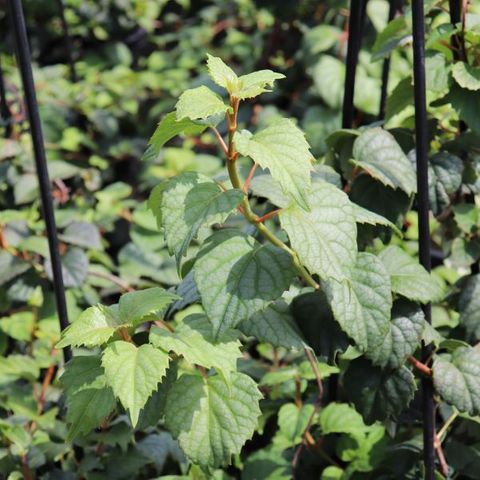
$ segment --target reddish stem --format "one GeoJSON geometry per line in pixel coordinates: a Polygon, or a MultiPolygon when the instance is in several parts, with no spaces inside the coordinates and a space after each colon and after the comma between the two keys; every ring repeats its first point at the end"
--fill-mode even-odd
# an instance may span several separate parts
{"type": "Polygon", "coordinates": [[[408,359],[409,363],[413,365],[416,369],[422,373],[427,376],[432,376],[432,369],[412,356],[411,355],[408,359]]]}
{"type": "Polygon", "coordinates": [[[255,219],[255,222],[258,223],[262,223],[271,218],[276,216],[280,213],[281,209],[276,209],[278,210],[275,210],[255,219]]]}
{"type": "Polygon", "coordinates": [[[254,163],[251,168],[248,176],[244,184],[243,189],[244,193],[247,193],[248,191],[249,186],[254,175],[257,165],[258,164],[254,163]]]}

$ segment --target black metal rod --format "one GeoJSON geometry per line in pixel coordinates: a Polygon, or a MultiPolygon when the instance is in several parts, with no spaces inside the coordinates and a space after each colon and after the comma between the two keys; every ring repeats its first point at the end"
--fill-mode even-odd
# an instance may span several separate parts
{"type": "Polygon", "coordinates": [[[63,35],[65,47],[70,74],[70,78],[72,82],[76,82],[78,77],[77,76],[75,62],[73,58],[73,43],[70,35],[69,30],[68,22],[66,21],[64,5],[62,0],[57,0],[59,15],[62,26],[63,35]]]}
{"type": "Polygon", "coordinates": [[[355,110],[354,105],[354,97],[356,74],[357,66],[363,31],[363,26],[365,18],[366,0],[351,0],[349,23],[349,30],[347,47],[346,68],[346,74],[344,92],[342,118],[342,128],[352,128],[355,110]]]}
{"type": "MultiPolygon", "coordinates": [[[[415,112],[416,150],[417,180],[417,200],[419,232],[419,252],[420,262],[427,271],[431,271],[431,262],[429,221],[428,150],[427,114],[426,99],[425,62],[425,38],[424,5],[423,0],[412,0],[413,42],[414,64],[414,90],[415,112]]],[[[435,480],[435,450],[434,446],[435,432],[435,406],[433,396],[433,385],[431,379],[425,378],[422,382],[422,400],[425,480],[435,480]]],[[[431,356],[433,345],[423,345],[422,352],[422,357],[424,361],[431,356]]],[[[427,322],[431,323],[431,305],[426,305],[424,311],[427,322]]]]}
{"type": "MultiPolygon", "coordinates": [[[[384,59],[382,70],[382,81],[380,102],[378,119],[383,120],[385,116],[385,110],[387,98],[388,88],[388,82],[389,78],[390,66],[391,57],[389,56],[384,59]]],[[[389,5],[388,22],[390,22],[394,19],[396,14],[400,11],[400,0],[390,0],[389,5]]]]}
{"type": "MultiPolygon", "coordinates": [[[[53,274],[53,279],[57,309],[61,331],[69,325],[66,304],[61,262],[54,213],[51,188],[48,171],[41,124],[36,95],[31,64],[31,60],[24,15],[21,0],[8,0],[9,12],[14,38],[16,54],[22,80],[33,148],[43,210],[43,214],[46,226],[53,274]]],[[[64,358],[67,362],[71,357],[71,351],[68,347],[63,349],[64,358]]]]}
{"type": "Polygon", "coordinates": [[[1,56],[0,54],[0,118],[4,126],[4,137],[8,139],[11,135],[12,126],[11,123],[11,114],[10,110],[8,106],[6,95],[6,85],[4,79],[1,56]]]}

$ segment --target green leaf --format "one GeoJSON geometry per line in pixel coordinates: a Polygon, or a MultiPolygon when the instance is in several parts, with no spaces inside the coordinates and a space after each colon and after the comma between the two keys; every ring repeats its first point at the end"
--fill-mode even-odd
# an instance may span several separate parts
{"type": "Polygon", "coordinates": [[[229,377],[230,373],[236,371],[237,359],[241,357],[240,344],[234,331],[229,331],[217,341],[214,340],[212,333],[212,326],[207,317],[201,314],[195,314],[187,317],[179,324],[173,333],[163,328],[154,327],[150,332],[150,342],[154,345],[166,351],[172,351],[179,355],[183,356],[189,363],[202,366],[206,368],[214,368],[219,372],[229,377]]]}
{"type": "Polygon", "coordinates": [[[214,468],[229,463],[232,455],[240,453],[241,447],[252,435],[257,425],[257,421],[260,411],[258,402],[261,396],[254,381],[246,375],[239,373],[233,373],[229,383],[220,375],[205,377],[186,374],[182,375],[169,392],[167,399],[165,420],[167,428],[179,442],[182,449],[192,462],[201,466],[214,468]]]}
{"type": "Polygon", "coordinates": [[[278,412],[278,422],[279,430],[273,440],[273,445],[278,448],[286,449],[294,446],[302,442],[303,435],[315,410],[314,404],[306,404],[300,407],[293,403],[289,403],[283,405],[278,412]]]}
{"type": "Polygon", "coordinates": [[[195,123],[188,118],[184,118],[181,120],[177,120],[175,112],[171,112],[163,117],[149,141],[149,143],[157,156],[164,144],[174,137],[182,133],[193,136],[200,135],[208,126],[195,123]]]}
{"type": "Polygon", "coordinates": [[[416,388],[414,377],[408,368],[403,367],[399,369],[386,371],[373,366],[366,359],[357,359],[351,362],[343,380],[348,387],[346,393],[357,409],[362,415],[366,423],[370,424],[378,420],[384,420],[389,417],[397,417],[409,404],[413,399],[416,388]]]}
{"type": "Polygon", "coordinates": [[[388,132],[380,128],[368,128],[355,140],[353,148],[354,164],[362,168],[373,177],[379,180],[385,185],[395,188],[400,188],[409,195],[416,192],[416,176],[412,165],[392,135],[388,132]]]}
{"type": "Polygon", "coordinates": [[[322,55],[317,63],[311,68],[310,75],[312,76],[314,85],[313,91],[319,95],[330,108],[335,110],[341,108],[343,97],[343,87],[345,79],[345,63],[334,57],[329,55],[322,55]]]}
{"type": "Polygon", "coordinates": [[[399,82],[389,96],[386,103],[385,116],[386,123],[394,116],[402,112],[406,108],[410,106],[414,103],[414,98],[413,81],[410,75],[399,82]]]}
{"type": "Polygon", "coordinates": [[[461,87],[454,83],[447,97],[447,102],[448,100],[458,114],[460,119],[464,121],[469,127],[477,133],[480,132],[480,117],[478,113],[480,109],[480,97],[477,92],[461,88],[461,87]]]}
{"type": "Polygon", "coordinates": [[[465,347],[459,347],[452,354],[450,360],[441,357],[437,357],[434,362],[432,369],[434,386],[442,398],[463,413],[467,413],[470,415],[480,415],[480,353],[477,348],[465,347]]]}
{"type": "Polygon", "coordinates": [[[361,415],[353,408],[347,404],[343,403],[337,403],[333,402],[321,409],[318,420],[323,434],[326,435],[334,433],[343,433],[351,435],[355,438],[362,437],[367,428],[362,419],[361,415]]]}
{"type": "Polygon", "coordinates": [[[178,122],[186,118],[193,120],[204,120],[209,118],[209,117],[227,112],[231,107],[225,104],[221,98],[208,88],[204,86],[201,86],[196,88],[187,90],[181,95],[176,105],[176,118],[178,122]]]}
{"type": "Polygon", "coordinates": [[[263,93],[271,91],[276,80],[285,78],[285,75],[269,70],[261,70],[239,77],[238,82],[238,87],[232,91],[230,93],[235,97],[243,100],[255,97],[263,93]]]}
{"type": "MultiPolygon", "coordinates": [[[[80,287],[84,284],[87,277],[89,262],[88,258],[83,250],[77,247],[72,247],[61,257],[62,269],[62,273],[65,287],[80,287]]],[[[53,281],[53,274],[50,259],[49,257],[45,259],[44,268],[48,278],[53,281]]]]}
{"type": "Polygon", "coordinates": [[[263,168],[269,169],[274,180],[278,182],[285,194],[294,199],[303,209],[308,210],[309,208],[306,192],[310,187],[311,181],[310,176],[312,155],[309,150],[309,146],[302,131],[289,119],[280,119],[273,122],[269,126],[253,135],[247,129],[236,133],[234,139],[235,146],[239,153],[252,159],[263,168]]]}
{"type": "Polygon", "coordinates": [[[359,348],[364,351],[374,351],[381,347],[390,330],[390,313],[392,305],[392,300],[389,276],[380,259],[372,254],[363,252],[358,254],[357,261],[352,273],[352,279],[341,282],[332,280],[324,285],[325,290],[335,317],[343,329],[356,343],[359,348]]]}
{"type": "Polygon", "coordinates": [[[231,93],[238,88],[238,77],[234,71],[227,65],[223,61],[221,58],[217,57],[207,54],[207,66],[210,76],[215,83],[220,86],[226,89],[230,93],[231,93]]]}
{"type": "Polygon", "coordinates": [[[84,356],[75,356],[66,364],[64,372],[60,378],[61,383],[67,396],[72,395],[86,388],[92,388],[96,385],[101,387],[105,386],[104,370],[101,364],[101,360],[100,356],[92,355],[88,355],[84,356]]]}
{"type": "Polygon", "coordinates": [[[356,259],[356,236],[357,232],[353,208],[346,194],[329,183],[319,181],[312,184],[312,190],[308,197],[311,207],[311,211],[307,212],[295,205],[281,211],[280,220],[282,226],[288,234],[292,248],[297,251],[301,262],[313,273],[318,274],[322,279],[332,278],[339,281],[350,277],[351,271],[356,259]]]}
{"type": "Polygon", "coordinates": [[[137,423],[140,411],[144,406],[151,395],[157,388],[168,367],[169,359],[168,355],[148,344],[137,347],[131,343],[120,341],[116,341],[108,346],[103,353],[102,361],[108,385],[112,387],[114,393],[120,400],[125,409],[129,411],[131,422],[134,427],[137,423]]]}
{"type": "Polygon", "coordinates": [[[267,244],[262,245],[252,238],[244,234],[225,231],[216,234],[207,239],[199,253],[194,268],[194,277],[206,312],[213,325],[213,332],[217,339],[228,329],[236,326],[239,322],[248,318],[257,311],[266,307],[270,301],[277,299],[289,286],[294,274],[290,255],[282,250],[267,244]]]}
{"type": "Polygon", "coordinates": [[[397,235],[402,236],[401,232],[396,225],[384,217],[376,213],[366,209],[352,202],[353,212],[357,223],[373,225],[380,225],[388,227],[392,229],[397,235]]]}
{"type": "Polygon", "coordinates": [[[158,222],[162,227],[170,253],[175,255],[178,267],[192,240],[197,234],[201,227],[224,222],[242,200],[244,196],[243,192],[236,190],[223,191],[220,186],[207,177],[197,173],[190,172],[177,176],[161,186],[161,190],[154,189],[149,201],[149,207],[153,210],[158,222]]]}
{"type": "Polygon", "coordinates": [[[394,303],[392,311],[392,319],[391,328],[385,337],[383,343],[376,349],[368,351],[367,355],[374,364],[382,367],[397,368],[403,365],[408,357],[412,355],[419,346],[425,326],[425,320],[423,312],[416,303],[401,299],[394,303]]]}
{"type": "Polygon", "coordinates": [[[0,318],[0,330],[7,334],[9,336],[17,340],[24,341],[31,341],[34,327],[34,317],[31,311],[21,311],[13,314],[7,317],[0,318]]]}
{"type": "Polygon", "coordinates": [[[101,237],[97,227],[92,223],[80,221],[75,221],[70,223],[59,237],[62,241],[85,248],[90,248],[100,250],[102,249],[101,237]]]}
{"type": "Polygon", "coordinates": [[[389,22],[387,26],[379,33],[372,48],[372,61],[374,61],[389,56],[393,50],[400,46],[404,45],[411,40],[411,34],[404,16],[398,16],[398,17],[389,22]]]}
{"type": "Polygon", "coordinates": [[[125,325],[131,325],[136,326],[148,315],[153,313],[162,312],[174,301],[180,299],[180,297],[159,287],[155,287],[124,294],[120,297],[118,311],[120,322],[125,325]]]}
{"type": "Polygon", "coordinates": [[[413,258],[400,248],[392,245],[383,250],[379,255],[386,268],[390,275],[391,281],[392,291],[412,300],[424,303],[432,302],[440,300],[444,294],[444,289],[438,278],[430,274],[413,258]]]}
{"type": "Polygon", "coordinates": [[[253,336],[261,342],[269,343],[274,346],[289,349],[303,350],[305,343],[295,324],[288,305],[282,298],[267,307],[266,309],[258,311],[248,319],[241,322],[238,328],[245,334],[253,336]]]}
{"type": "Polygon", "coordinates": [[[480,90],[480,68],[472,66],[464,62],[457,62],[453,64],[452,71],[453,76],[457,83],[463,88],[474,91],[480,90]]]}
{"type": "Polygon", "coordinates": [[[458,309],[460,314],[460,323],[465,327],[468,338],[474,341],[478,340],[480,337],[480,274],[469,276],[461,286],[458,309]]]}
{"type": "Polygon", "coordinates": [[[249,186],[250,190],[258,197],[264,198],[268,199],[270,203],[284,209],[289,206],[290,200],[283,192],[279,184],[275,182],[270,174],[266,173],[264,174],[256,174],[253,178],[249,186]]]}
{"type": "Polygon", "coordinates": [[[111,307],[105,307],[100,305],[91,307],[86,310],[66,329],[62,333],[61,339],[55,347],[62,348],[66,346],[83,346],[91,347],[104,344],[110,339],[119,325],[115,314],[115,310],[111,307]]]}
{"type": "Polygon", "coordinates": [[[461,203],[454,206],[453,207],[454,218],[457,225],[464,233],[469,234],[475,233],[480,227],[480,209],[476,205],[470,204],[461,203]]]}

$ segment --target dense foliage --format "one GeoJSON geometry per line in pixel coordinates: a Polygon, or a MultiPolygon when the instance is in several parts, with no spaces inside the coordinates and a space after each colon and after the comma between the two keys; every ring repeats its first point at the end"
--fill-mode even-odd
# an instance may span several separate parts
{"type": "Polygon", "coordinates": [[[79,81],[70,81],[56,2],[24,2],[37,66],[35,75],[52,180],[71,327],[60,334],[55,308],[50,263],[19,79],[14,64],[5,16],[0,18],[0,45],[10,115],[1,114],[8,138],[0,140],[0,477],[11,479],[231,478],[422,479],[422,423],[420,378],[432,377],[437,396],[437,478],[480,478],[480,273],[480,212],[477,197],[480,192],[480,7],[471,1],[462,24],[451,26],[445,0],[426,1],[431,226],[434,272],[428,273],[418,263],[410,7],[387,24],[388,1],[370,0],[355,89],[356,129],[340,129],[348,16],[348,2],[199,1],[67,1],[67,11],[79,81]],[[385,119],[378,120],[383,58],[392,57],[385,119]],[[434,353],[427,363],[419,362],[421,342],[434,344],[434,353]],[[64,366],[61,347],[73,346],[74,358],[64,366]],[[422,306],[432,301],[432,326],[426,324],[422,306]]]}

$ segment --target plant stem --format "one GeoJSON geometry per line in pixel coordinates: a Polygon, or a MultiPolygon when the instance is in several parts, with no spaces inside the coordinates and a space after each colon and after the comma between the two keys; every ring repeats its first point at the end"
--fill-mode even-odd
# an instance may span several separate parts
{"type": "Polygon", "coordinates": [[[281,210],[280,209],[276,209],[276,210],[270,212],[258,218],[257,218],[256,222],[259,223],[263,223],[267,220],[278,215],[281,210]]]}
{"type": "Polygon", "coordinates": [[[458,411],[455,411],[447,420],[437,434],[437,438],[440,443],[442,440],[442,436],[446,433],[448,429],[457,417],[458,417],[459,413],[458,411]]]}
{"type": "Polygon", "coordinates": [[[252,179],[257,167],[257,163],[254,162],[252,166],[246,181],[245,182],[243,188],[244,193],[248,193],[248,189],[252,179]]]}
{"type": "MultiPolygon", "coordinates": [[[[252,211],[247,197],[245,196],[242,201],[243,214],[248,221],[257,228],[262,235],[274,245],[288,253],[292,258],[294,266],[298,273],[306,282],[310,286],[317,290],[321,287],[318,284],[303,266],[300,261],[297,253],[289,247],[261,222],[259,224],[259,217],[252,211]]],[[[227,170],[233,187],[237,189],[242,190],[241,182],[236,165],[236,161],[239,155],[236,151],[233,140],[237,127],[237,120],[239,105],[239,99],[230,96],[230,103],[234,112],[227,114],[228,129],[227,170]]]]}
{"type": "Polygon", "coordinates": [[[411,355],[408,359],[409,363],[410,363],[419,371],[425,375],[431,377],[432,375],[432,369],[428,367],[428,366],[421,362],[419,360],[412,356],[411,355]]]}

